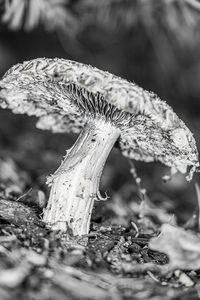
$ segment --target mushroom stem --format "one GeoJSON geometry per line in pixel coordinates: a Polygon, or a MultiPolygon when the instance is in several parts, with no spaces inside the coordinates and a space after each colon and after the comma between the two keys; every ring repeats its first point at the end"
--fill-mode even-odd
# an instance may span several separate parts
{"type": "Polygon", "coordinates": [[[52,229],[65,231],[69,228],[71,229],[74,235],[88,234],[89,230],[90,221],[94,200],[99,200],[99,183],[103,168],[109,154],[120,134],[120,130],[108,122],[98,119],[100,120],[92,120],[86,125],[72,148],[68,150],[64,160],[61,165],[48,181],[51,185],[50,195],[47,207],[44,212],[44,221],[50,225],[52,229]]]}

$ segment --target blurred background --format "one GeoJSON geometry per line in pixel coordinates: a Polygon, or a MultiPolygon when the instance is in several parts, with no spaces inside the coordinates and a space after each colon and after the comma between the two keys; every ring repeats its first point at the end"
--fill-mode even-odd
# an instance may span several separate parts
{"type": "MultiPolygon", "coordinates": [[[[200,1],[195,0],[58,0],[2,0],[0,4],[0,78],[13,64],[39,57],[56,57],[74,60],[89,64],[135,82],[144,88],[153,91],[170,104],[179,116],[194,133],[199,148],[200,142],[199,131],[200,119],[200,1]]],[[[0,110],[0,155],[3,160],[11,158],[18,169],[28,174],[28,179],[23,187],[23,193],[31,187],[48,193],[45,181],[46,175],[51,173],[58,167],[66,149],[71,147],[77,136],[72,135],[54,134],[36,129],[35,124],[36,120],[27,116],[15,115],[8,111],[0,110]]],[[[137,173],[142,179],[142,185],[146,190],[151,201],[158,207],[164,205],[168,210],[177,215],[180,223],[186,222],[193,214],[197,206],[197,197],[193,182],[200,182],[197,174],[192,183],[187,183],[182,175],[178,174],[168,183],[162,182],[162,176],[168,173],[168,169],[157,163],[149,164],[136,162],[137,173]]],[[[126,159],[121,156],[117,149],[114,149],[108,160],[102,179],[102,190],[107,191],[111,196],[110,202],[114,205],[115,201],[139,201],[140,196],[138,190],[130,173],[130,167],[126,159]]]]}

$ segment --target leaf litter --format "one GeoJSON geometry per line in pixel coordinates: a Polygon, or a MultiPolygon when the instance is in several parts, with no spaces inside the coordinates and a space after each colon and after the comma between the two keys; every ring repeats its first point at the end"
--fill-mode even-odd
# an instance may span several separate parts
{"type": "MultiPolygon", "coordinates": [[[[44,192],[34,187],[33,191],[27,188],[30,182],[28,174],[20,170],[11,158],[3,161],[11,165],[3,168],[9,171],[0,188],[0,298],[4,300],[20,297],[24,299],[126,299],[133,297],[137,299],[170,299],[178,297],[197,297],[199,289],[200,249],[200,239],[198,233],[178,227],[175,217],[167,211],[165,206],[155,207],[146,193],[142,193],[143,197],[142,202],[138,201],[124,202],[123,196],[119,193],[113,196],[113,203],[107,202],[95,208],[90,234],[79,237],[73,237],[69,233],[51,232],[41,221],[42,210],[45,204],[46,197],[44,192]],[[109,220],[98,220],[98,214],[102,215],[106,209],[110,214],[109,220]],[[20,190],[9,188],[15,185],[20,185],[20,190]]],[[[137,185],[138,189],[143,188],[137,185]]]]}

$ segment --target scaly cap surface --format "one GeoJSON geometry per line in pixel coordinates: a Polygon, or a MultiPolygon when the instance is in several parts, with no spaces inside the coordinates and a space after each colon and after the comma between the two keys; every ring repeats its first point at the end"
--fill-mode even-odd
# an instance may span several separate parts
{"type": "Polygon", "coordinates": [[[0,83],[0,107],[12,109],[14,113],[24,113],[37,116],[39,119],[37,126],[42,129],[49,129],[55,132],[67,132],[71,131],[77,133],[82,129],[88,118],[93,118],[100,117],[112,122],[121,129],[121,134],[119,142],[122,154],[131,158],[148,162],[153,161],[159,161],[172,168],[185,173],[188,166],[192,168],[191,175],[198,166],[198,155],[195,141],[191,132],[173,111],[171,107],[168,105],[152,92],[145,91],[134,83],[131,83],[126,80],[88,65],[68,60],[60,59],[49,59],[41,58],[16,65],[7,71],[0,83]]]}

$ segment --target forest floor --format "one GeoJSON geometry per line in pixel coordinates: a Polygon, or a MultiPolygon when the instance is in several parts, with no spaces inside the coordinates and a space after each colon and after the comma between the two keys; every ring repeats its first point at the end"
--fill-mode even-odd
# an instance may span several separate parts
{"type": "MultiPolygon", "coordinates": [[[[42,212],[46,202],[47,195],[33,179],[36,174],[30,170],[35,168],[39,170],[40,163],[39,156],[41,146],[39,145],[40,137],[35,137],[35,133],[28,133],[29,145],[31,140],[31,145],[28,149],[27,134],[20,132],[21,136],[13,134],[11,140],[6,140],[5,136],[1,138],[0,179],[0,300],[24,299],[39,300],[91,299],[108,300],[132,299],[136,300],[143,299],[157,300],[180,299],[184,300],[200,298],[200,261],[200,239],[197,231],[198,215],[194,214],[185,225],[183,231],[179,231],[175,218],[169,212],[169,208],[164,201],[158,208],[146,195],[142,201],[124,201],[123,196],[115,197],[115,201],[108,200],[96,203],[93,213],[90,231],[89,235],[73,237],[70,233],[52,232],[42,221],[42,212]],[[168,234],[163,244],[158,242],[163,252],[152,249],[153,241],[163,231],[163,224],[168,224],[168,229],[176,225],[177,234],[172,235],[168,234]],[[30,151],[34,151],[34,143],[37,143],[37,152],[30,157],[30,151]],[[25,169],[21,168],[24,163],[25,169]],[[15,149],[14,152],[8,149],[15,149]]],[[[42,156],[43,164],[50,162],[49,149],[42,149],[44,155],[42,156]]],[[[8,127],[2,126],[7,137],[10,133],[8,127]]],[[[44,140],[42,132],[40,141],[44,140]]],[[[56,160],[55,152],[54,154],[52,160],[56,160]]],[[[142,194],[144,190],[138,190],[142,194]]],[[[40,170],[41,175],[44,170],[40,170]]]]}
{"type": "Polygon", "coordinates": [[[46,228],[41,219],[41,208],[36,206],[40,197],[26,194],[21,198],[13,196],[2,185],[0,195],[0,300],[24,299],[101,299],[199,299],[200,285],[199,271],[188,271],[172,270],[167,267],[169,260],[166,254],[149,249],[149,240],[160,233],[160,217],[164,214],[166,218],[166,212],[155,209],[154,213],[148,204],[145,210],[149,215],[143,216],[134,213],[118,216],[116,211],[120,211],[120,202],[114,207],[100,204],[96,207],[91,226],[91,230],[88,235],[74,237],[67,233],[53,232],[46,228]],[[109,219],[103,223],[100,216],[107,211],[108,216],[116,217],[116,221],[127,217],[129,226],[111,225],[109,219]]]}
{"type": "Polygon", "coordinates": [[[115,299],[198,299],[200,290],[199,282],[199,273],[195,271],[173,271],[168,268],[168,258],[165,254],[149,249],[149,240],[159,234],[159,227],[155,225],[153,231],[151,216],[140,219],[135,216],[131,216],[130,226],[126,227],[119,225],[109,225],[109,221],[104,224],[100,222],[92,222],[90,234],[83,236],[75,237],[57,232],[52,232],[42,223],[39,210],[26,204],[23,198],[18,200],[13,197],[7,197],[3,188],[0,195],[0,214],[1,218],[0,229],[0,300],[20,299],[115,299]]]}

